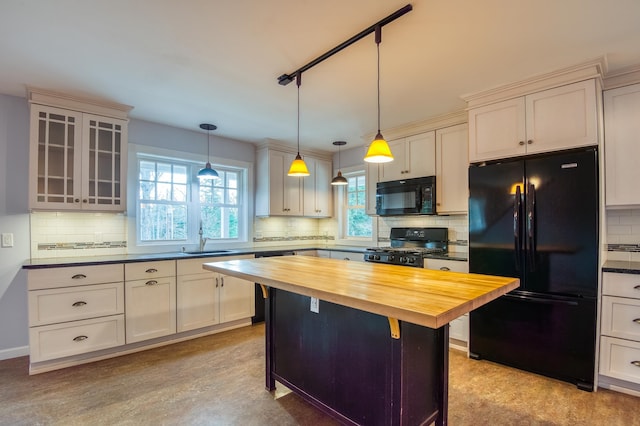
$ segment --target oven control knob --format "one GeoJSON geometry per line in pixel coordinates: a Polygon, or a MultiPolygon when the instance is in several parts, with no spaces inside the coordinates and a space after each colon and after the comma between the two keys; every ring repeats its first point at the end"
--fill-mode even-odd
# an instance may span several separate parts
{"type": "Polygon", "coordinates": [[[395,257],[394,255],[389,255],[388,257],[388,261],[390,262],[394,261],[395,257]]]}
{"type": "Polygon", "coordinates": [[[406,263],[407,258],[403,256],[401,256],[399,260],[401,264],[402,263],[406,263]]]}
{"type": "Polygon", "coordinates": [[[376,260],[380,260],[380,255],[375,255],[374,258],[376,260]]]}
{"type": "Polygon", "coordinates": [[[408,263],[415,263],[415,259],[413,258],[409,258],[407,259],[408,263]]]}

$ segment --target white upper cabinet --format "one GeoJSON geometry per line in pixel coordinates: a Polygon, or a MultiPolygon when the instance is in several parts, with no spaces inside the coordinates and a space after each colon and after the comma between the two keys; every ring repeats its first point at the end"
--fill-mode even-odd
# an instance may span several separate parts
{"type": "Polygon", "coordinates": [[[390,141],[389,144],[394,160],[387,163],[383,163],[379,165],[379,181],[390,181],[435,175],[435,132],[431,131],[416,135],[390,141]]]}
{"type": "Polygon", "coordinates": [[[303,206],[304,216],[313,217],[332,217],[332,201],[331,181],[332,177],[331,173],[332,169],[332,165],[330,161],[318,159],[307,156],[305,160],[311,176],[303,177],[303,206]]]}
{"type": "MultiPolygon", "coordinates": [[[[30,91],[30,162],[29,203],[31,209],[61,210],[126,211],[127,119],[90,113],[104,110],[94,105],[87,105],[88,112],[82,110],[83,105],[48,93],[43,94],[30,91]],[[67,105],[78,109],[62,108],[59,105],[67,105]],[[54,106],[45,104],[50,101],[54,106]]],[[[126,112],[116,111],[120,117],[126,117],[126,112]]],[[[131,108],[122,106],[127,111],[131,108]]],[[[108,112],[110,108],[103,108],[108,112]]]]}
{"type": "Polygon", "coordinates": [[[640,168],[638,162],[640,158],[640,84],[622,87],[604,92],[604,110],[605,130],[604,145],[605,151],[606,203],[607,207],[620,207],[640,205],[640,192],[637,187],[640,180],[640,168]]]}
{"type": "Polygon", "coordinates": [[[441,129],[435,131],[436,140],[436,210],[438,214],[465,214],[468,210],[468,129],[466,123],[441,129]]]}
{"type": "Polygon", "coordinates": [[[475,108],[469,109],[469,162],[477,162],[535,153],[546,152],[598,144],[598,116],[596,84],[595,79],[590,79],[475,108]]]}
{"type": "Polygon", "coordinates": [[[294,154],[268,149],[260,149],[257,154],[256,207],[256,216],[303,216],[302,177],[291,177],[287,175],[291,162],[296,158],[294,154]]]}

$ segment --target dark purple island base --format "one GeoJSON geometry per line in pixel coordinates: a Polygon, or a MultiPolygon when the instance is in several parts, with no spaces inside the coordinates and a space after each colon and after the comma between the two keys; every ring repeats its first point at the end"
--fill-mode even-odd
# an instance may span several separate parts
{"type": "Polygon", "coordinates": [[[265,301],[266,341],[266,388],[271,391],[275,390],[275,381],[280,382],[313,405],[348,425],[413,425],[447,425],[448,365],[448,324],[436,329],[400,321],[400,339],[391,338],[389,321],[387,317],[319,300],[319,313],[310,312],[310,297],[269,287],[268,297],[265,301]]]}

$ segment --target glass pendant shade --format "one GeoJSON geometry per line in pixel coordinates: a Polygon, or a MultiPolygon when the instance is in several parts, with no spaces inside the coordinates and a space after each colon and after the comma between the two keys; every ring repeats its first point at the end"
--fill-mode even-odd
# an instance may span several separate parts
{"type": "Polygon", "coordinates": [[[348,183],[347,179],[344,177],[342,175],[341,171],[338,171],[337,176],[332,179],[331,184],[332,185],[347,185],[348,183]]]}
{"type": "Polygon", "coordinates": [[[378,133],[373,141],[370,145],[366,154],[364,161],[374,163],[384,163],[393,161],[393,156],[390,149],[389,145],[380,133],[378,133]]]}
{"type": "Polygon", "coordinates": [[[205,168],[201,169],[198,173],[198,178],[207,179],[211,179],[219,177],[219,175],[212,167],[210,163],[211,162],[207,162],[205,166],[205,168]]]}
{"type": "Polygon", "coordinates": [[[292,163],[288,172],[288,176],[300,177],[309,176],[310,174],[306,165],[304,161],[301,157],[299,152],[292,163]]]}

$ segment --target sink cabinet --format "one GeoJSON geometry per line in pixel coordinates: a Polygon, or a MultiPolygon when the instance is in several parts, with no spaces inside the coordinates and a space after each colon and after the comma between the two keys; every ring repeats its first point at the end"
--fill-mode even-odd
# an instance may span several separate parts
{"type": "Polygon", "coordinates": [[[118,106],[104,108],[72,102],[65,98],[37,92],[31,90],[29,94],[30,106],[30,156],[29,205],[31,209],[56,210],[126,211],[127,123],[126,117],[130,107],[118,106]],[[101,112],[108,115],[95,114],[91,111],[101,112]]]}

